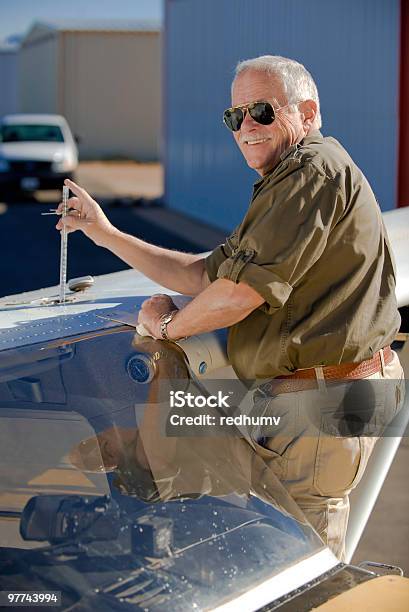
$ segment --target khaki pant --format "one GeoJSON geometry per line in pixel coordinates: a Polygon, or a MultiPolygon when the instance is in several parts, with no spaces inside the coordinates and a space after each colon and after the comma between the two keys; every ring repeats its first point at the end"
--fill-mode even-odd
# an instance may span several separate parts
{"type": "Polygon", "coordinates": [[[352,431],[360,435],[345,435],[345,422],[341,408],[347,383],[332,385],[321,385],[321,389],[286,393],[268,397],[256,391],[254,398],[255,411],[259,414],[269,414],[281,417],[280,426],[275,429],[273,436],[252,436],[257,452],[273,470],[286,489],[302,510],[311,524],[338,558],[344,561],[345,551],[345,540],[349,511],[349,494],[360,482],[376,442],[386,426],[398,412],[403,404],[405,386],[403,370],[395,352],[392,361],[379,372],[363,380],[380,381],[369,384],[359,399],[352,403],[364,412],[352,416],[352,431]]]}

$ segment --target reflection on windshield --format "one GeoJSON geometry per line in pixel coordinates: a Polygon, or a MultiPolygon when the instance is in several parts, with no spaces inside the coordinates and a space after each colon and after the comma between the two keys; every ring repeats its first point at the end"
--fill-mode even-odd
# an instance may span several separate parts
{"type": "Polygon", "coordinates": [[[0,495],[0,533],[2,540],[0,567],[3,589],[58,590],[62,592],[63,609],[76,605],[104,610],[123,609],[131,604],[135,610],[175,610],[206,609],[237,595],[324,547],[267,464],[243,436],[178,436],[166,434],[168,413],[159,382],[165,378],[182,387],[191,383],[181,350],[171,344],[144,339],[138,343],[131,332],[120,332],[41,350],[7,351],[3,353],[0,393],[2,485],[0,495]],[[146,373],[129,368],[134,356],[143,352],[156,373],[148,385],[134,382],[146,373]]]}

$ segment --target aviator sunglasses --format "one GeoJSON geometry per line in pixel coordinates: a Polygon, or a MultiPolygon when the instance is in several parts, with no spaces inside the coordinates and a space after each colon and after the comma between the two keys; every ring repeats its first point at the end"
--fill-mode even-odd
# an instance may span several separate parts
{"type": "Polygon", "coordinates": [[[234,132],[240,130],[247,111],[253,120],[263,125],[271,125],[275,119],[275,112],[284,106],[274,109],[271,103],[264,101],[256,101],[248,104],[232,107],[225,110],[223,114],[223,121],[229,130],[234,131],[234,132]]]}

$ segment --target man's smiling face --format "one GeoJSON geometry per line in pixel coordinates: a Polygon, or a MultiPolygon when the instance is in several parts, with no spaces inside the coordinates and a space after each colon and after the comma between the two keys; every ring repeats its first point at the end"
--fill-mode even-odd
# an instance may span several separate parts
{"type": "MultiPolygon", "coordinates": [[[[262,125],[253,120],[247,111],[239,131],[232,133],[249,166],[263,176],[273,169],[279,161],[280,155],[290,146],[300,141],[305,135],[302,116],[298,108],[294,107],[291,109],[287,107],[277,111],[275,119],[271,125],[262,125]]],[[[280,80],[276,77],[263,72],[250,69],[244,71],[237,76],[233,84],[232,93],[232,106],[238,106],[257,101],[269,101],[275,109],[284,106],[288,103],[280,80]]]]}

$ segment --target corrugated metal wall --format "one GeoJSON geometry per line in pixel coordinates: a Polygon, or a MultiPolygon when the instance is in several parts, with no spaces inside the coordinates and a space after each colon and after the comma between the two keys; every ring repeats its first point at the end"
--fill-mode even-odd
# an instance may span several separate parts
{"type": "Polygon", "coordinates": [[[66,32],[61,34],[61,111],[66,117],[75,133],[81,137],[80,150],[81,156],[90,158],[123,156],[143,160],[158,160],[161,129],[161,72],[160,34],[147,32],[107,32],[103,33],[81,32],[66,32]]]}
{"type": "Polygon", "coordinates": [[[59,58],[58,37],[57,33],[50,33],[37,40],[28,40],[24,42],[20,50],[18,59],[19,63],[19,111],[30,113],[59,113],[58,88],[58,62],[59,58]]]}
{"type": "Polygon", "coordinates": [[[17,54],[16,50],[6,50],[0,49],[0,119],[4,114],[14,113],[18,111],[17,96],[17,54]]]}
{"type": "Polygon", "coordinates": [[[231,136],[221,122],[222,111],[230,104],[230,86],[234,66],[239,60],[263,54],[276,54],[291,57],[305,64],[314,76],[320,92],[323,121],[323,133],[339,139],[368,177],[384,211],[396,206],[399,45],[399,0],[271,0],[208,0],[204,3],[197,0],[166,0],[164,61],[165,65],[165,178],[166,200],[171,207],[214,225],[228,229],[239,222],[247,207],[252,183],[259,177],[246,166],[231,136]]]}
{"type": "Polygon", "coordinates": [[[81,138],[79,149],[81,158],[109,158],[126,157],[144,161],[158,160],[161,135],[161,105],[162,93],[161,70],[161,44],[159,32],[137,31],[44,31],[44,26],[34,27],[23,44],[19,54],[20,70],[20,111],[31,113],[59,113],[66,117],[74,133],[81,138]]]}

